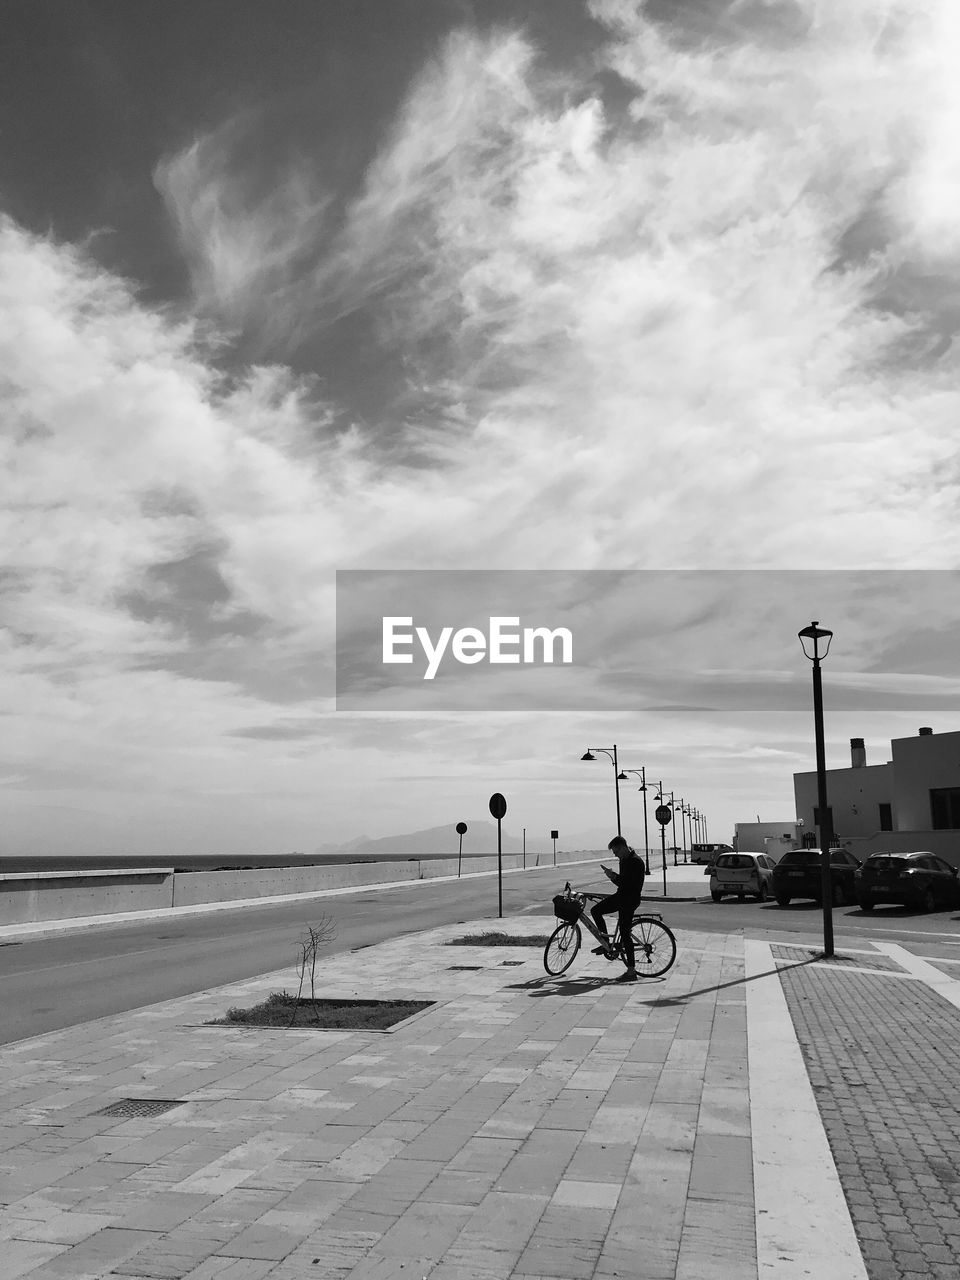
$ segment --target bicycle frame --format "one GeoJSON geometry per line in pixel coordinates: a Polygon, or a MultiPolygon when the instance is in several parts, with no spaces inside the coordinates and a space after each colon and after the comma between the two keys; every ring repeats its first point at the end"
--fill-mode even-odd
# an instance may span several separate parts
{"type": "MultiPolygon", "coordinates": [[[[608,940],[601,935],[589,911],[589,907],[586,902],[578,922],[602,945],[607,945],[608,940]]],[[[609,939],[609,945],[616,951],[620,949],[621,945],[620,925],[618,916],[614,933],[609,939]]],[[[607,895],[594,894],[581,891],[582,896],[586,898],[588,903],[591,898],[598,902],[607,895]]]]}
{"type": "MultiPolygon", "coordinates": [[[[565,898],[576,898],[581,909],[575,921],[569,920],[558,911],[559,923],[547,942],[544,953],[544,966],[548,974],[555,977],[566,971],[577,955],[584,930],[599,942],[607,959],[625,959],[618,919],[612,938],[603,936],[587,909],[588,901],[600,901],[606,896],[585,890],[573,891],[567,882],[565,898]]],[[[661,977],[673,964],[677,954],[676,938],[659,914],[636,912],[631,923],[631,933],[634,939],[638,973],[642,972],[642,976],[661,977]]]]}

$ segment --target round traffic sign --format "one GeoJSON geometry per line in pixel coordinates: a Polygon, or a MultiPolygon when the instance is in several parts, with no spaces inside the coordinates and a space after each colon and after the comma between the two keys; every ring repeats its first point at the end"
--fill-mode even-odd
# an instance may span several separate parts
{"type": "Polygon", "coordinates": [[[663,826],[667,825],[672,820],[672,813],[670,807],[664,804],[657,806],[655,813],[655,818],[663,826]]]}
{"type": "Polygon", "coordinates": [[[490,797],[489,804],[489,810],[493,817],[497,819],[502,819],[506,812],[507,808],[507,803],[505,797],[500,793],[495,793],[490,797]]]}
{"type": "Polygon", "coordinates": [[[463,822],[459,822],[456,826],[455,830],[457,834],[462,835],[466,833],[468,829],[467,824],[463,822]]]}

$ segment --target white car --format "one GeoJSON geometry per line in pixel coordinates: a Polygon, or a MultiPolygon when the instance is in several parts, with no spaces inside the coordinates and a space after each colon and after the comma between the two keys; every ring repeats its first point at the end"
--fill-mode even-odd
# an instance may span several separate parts
{"type": "Polygon", "coordinates": [[[725,896],[735,894],[741,902],[748,894],[762,902],[768,900],[773,894],[772,884],[775,861],[766,854],[742,852],[720,854],[710,869],[710,891],[714,902],[719,902],[725,896]]]}

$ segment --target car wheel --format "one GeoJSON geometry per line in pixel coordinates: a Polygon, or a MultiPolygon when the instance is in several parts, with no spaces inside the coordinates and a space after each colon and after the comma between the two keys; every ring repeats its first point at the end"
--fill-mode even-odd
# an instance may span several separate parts
{"type": "Polygon", "coordinates": [[[930,913],[936,910],[936,900],[934,892],[932,888],[928,887],[923,894],[920,900],[920,909],[926,913],[930,913]]]}
{"type": "Polygon", "coordinates": [[[777,894],[776,899],[778,906],[785,907],[789,905],[792,899],[788,896],[777,894]]]}
{"type": "Polygon", "coordinates": [[[858,898],[858,904],[861,910],[868,912],[872,911],[875,905],[873,901],[867,898],[858,898]]]}
{"type": "Polygon", "coordinates": [[[712,900],[715,902],[720,902],[724,896],[721,892],[716,890],[712,890],[711,893],[712,900]]]}

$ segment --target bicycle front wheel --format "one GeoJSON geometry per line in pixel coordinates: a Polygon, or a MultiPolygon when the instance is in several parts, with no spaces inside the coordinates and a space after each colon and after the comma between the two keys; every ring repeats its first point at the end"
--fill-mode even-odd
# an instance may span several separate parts
{"type": "Polygon", "coordinates": [[[567,970],[577,955],[581,941],[581,930],[577,924],[562,922],[551,935],[545,947],[543,961],[546,972],[552,976],[558,976],[567,970]]]}
{"type": "Polygon", "coordinates": [[[675,937],[669,928],[660,921],[648,916],[636,916],[631,923],[631,935],[634,943],[635,965],[639,976],[652,978],[666,973],[674,963],[677,949],[675,937]]]}

